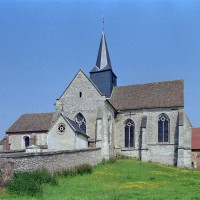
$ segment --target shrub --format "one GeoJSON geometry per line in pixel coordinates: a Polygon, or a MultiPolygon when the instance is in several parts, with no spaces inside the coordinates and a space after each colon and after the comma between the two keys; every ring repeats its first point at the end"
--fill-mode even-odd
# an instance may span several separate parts
{"type": "Polygon", "coordinates": [[[115,163],[117,159],[117,157],[110,157],[109,160],[107,160],[104,158],[102,159],[102,163],[103,165],[107,163],[115,163]]]}
{"type": "Polygon", "coordinates": [[[76,166],[77,175],[78,174],[82,174],[80,175],[92,173],[92,166],[88,164],[83,164],[76,166]]]}
{"type": "Polygon", "coordinates": [[[88,164],[82,164],[77,166],[76,166],[70,169],[64,170],[61,171],[56,173],[57,176],[61,176],[65,177],[74,176],[80,174],[80,175],[87,174],[93,173],[92,172],[92,166],[88,164]]]}
{"type": "Polygon", "coordinates": [[[155,177],[150,177],[149,180],[154,181],[155,179],[155,177]]]}
{"type": "Polygon", "coordinates": [[[65,177],[72,176],[76,175],[77,173],[77,172],[76,168],[72,168],[67,170],[62,170],[60,173],[60,175],[65,177]]]}
{"type": "Polygon", "coordinates": [[[38,170],[31,172],[31,173],[33,180],[34,180],[39,184],[45,184],[47,183],[51,185],[57,185],[57,181],[54,175],[53,175],[46,169],[41,169],[43,170],[38,170]]]}
{"type": "Polygon", "coordinates": [[[9,192],[12,193],[19,195],[28,195],[33,196],[37,194],[38,195],[42,194],[42,189],[41,185],[37,184],[30,174],[27,172],[18,172],[20,173],[15,173],[13,179],[8,183],[7,187],[9,192]]]}
{"type": "Polygon", "coordinates": [[[108,162],[111,163],[115,163],[117,159],[116,157],[110,157],[108,162]]]}
{"type": "Polygon", "coordinates": [[[43,191],[42,186],[42,184],[47,184],[55,185],[57,184],[57,180],[56,180],[54,175],[53,175],[45,169],[41,169],[43,170],[38,170],[31,172],[22,172],[14,173],[13,179],[8,183],[7,187],[9,192],[12,193],[19,195],[27,195],[31,196],[42,195],[43,191]]]}

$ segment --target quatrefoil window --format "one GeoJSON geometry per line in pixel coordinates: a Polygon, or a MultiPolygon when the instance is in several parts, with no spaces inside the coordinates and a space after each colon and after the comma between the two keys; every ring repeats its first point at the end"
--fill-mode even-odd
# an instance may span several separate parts
{"type": "Polygon", "coordinates": [[[60,133],[64,133],[65,131],[65,124],[64,123],[60,123],[58,126],[58,130],[60,133]]]}

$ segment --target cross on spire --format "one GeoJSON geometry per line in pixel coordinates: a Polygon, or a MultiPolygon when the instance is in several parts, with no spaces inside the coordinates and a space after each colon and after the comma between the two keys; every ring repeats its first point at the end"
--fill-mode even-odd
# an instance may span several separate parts
{"type": "Polygon", "coordinates": [[[105,18],[103,14],[102,18],[103,30],[104,32],[104,22],[105,18]]]}

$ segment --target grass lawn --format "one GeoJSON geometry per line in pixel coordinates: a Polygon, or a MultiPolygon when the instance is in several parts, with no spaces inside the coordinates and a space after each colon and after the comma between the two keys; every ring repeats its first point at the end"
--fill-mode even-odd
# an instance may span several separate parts
{"type": "Polygon", "coordinates": [[[0,191],[0,199],[6,200],[10,200],[14,199],[18,200],[28,200],[26,199],[34,200],[38,199],[49,200],[111,200],[148,199],[180,199],[182,200],[187,199],[200,200],[200,171],[194,170],[189,170],[149,163],[145,163],[132,159],[120,159],[113,163],[109,163],[101,164],[95,167],[92,174],[78,175],[77,176],[64,178],[64,177],[58,179],[59,184],[56,186],[52,186],[46,185],[44,188],[44,193],[42,197],[29,197],[25,196],[21,197],[8,194],[7,191],[0,191]]]}

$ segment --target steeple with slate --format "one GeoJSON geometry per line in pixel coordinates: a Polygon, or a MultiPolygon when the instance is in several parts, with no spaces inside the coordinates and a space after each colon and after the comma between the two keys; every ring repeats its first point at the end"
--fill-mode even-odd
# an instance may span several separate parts
{"type": "Polygon", "coordinates": [[[100,44],[97,58],[96,65],[90,72],[90,78],[95,84],[102,93],[103,94],[108,98],[111,96],[112,90],[114,86],[117,86],[117,78],[113,71],[112,72],[112,67],[110,59],[108,50],[105,35],[103,31],[100,44]]]}

